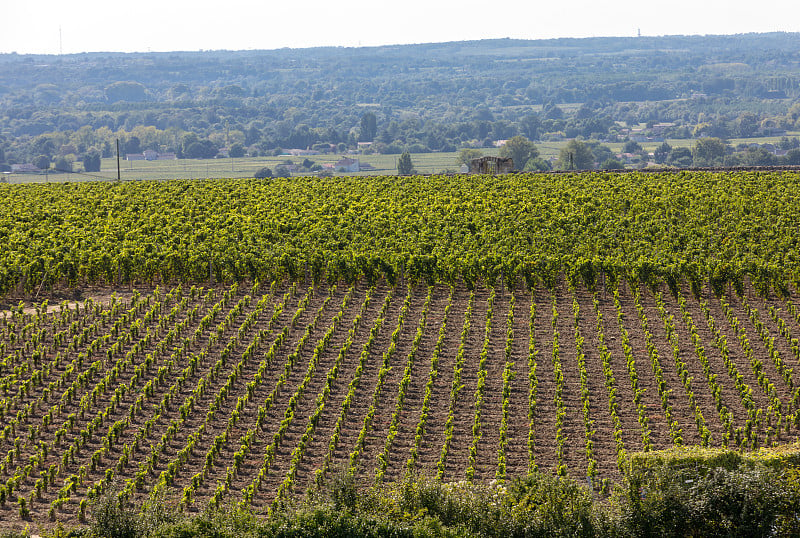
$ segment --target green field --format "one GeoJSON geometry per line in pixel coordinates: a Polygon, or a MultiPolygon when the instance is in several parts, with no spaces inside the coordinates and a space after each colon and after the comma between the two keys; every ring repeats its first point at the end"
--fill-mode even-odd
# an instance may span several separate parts
{"type": "MultiPolygon", "coordinates": [[[[333,164],[345,157],[355,158],[375,169],[353,174],[335,173],[339,176],[348,175],[364,176],[369,175],[392,175],[396,173],[398,155],[349,155],[326,154],[327,155],[229,158],[219,159],[184,159],[168,161],[120,161],[120,176],[123,181],[144,180],[227,178],[247,178],[263,167],[275,168],[290,161],[298,165],[306,158],[318,164],[333,164]]],[[[102,159],[101,172],[95,173],[3,174],[9,183],[92,181],[117,178],[117,162],[115,158],[102,159]]],[[[457,158],[459,152],[412,153],[412,161],[419,174],[435,174],[458,171],[457,158]]],[[[555,160],[568,140],[536,143],[543,159],[555,160]]],[[[728,142],[733,146],[742,143],[777,143],[781,137],[761,137],[763,138],[733,139],[728,142]]],[[[692,139],[668,139],[668,143],[674,147],[692,147],[697,141],[692,139]]],[[[622,151],[623,143],[605,143],[615,153],[622,151]]],[[[642,143],[644,151],[653,152],[660,143],[642,143]]],[[[498,155],[498,148],[482,148],[483,155],[498,155]]],[[[82,166],[77,162],[74,166],[77,171],[82,166]]],[[[304,173],[296,173],[292,175],[309,175],[304,173]]],[[[789,133],[790,137],[800,133],[789,133]]]]}
{"type": "Polygon", "coordinates": [[[798,173],[696,173],[620,174],[593,172],[559,175],[452,176],[296,178],[254,180],[93,183],[30,186],[12,185],[0,186],[4,204],[0,211],[0,291],[85,281],[127,282],[133,280],[203,280],[211,270],[218,280],[267,279],[279,274],[297,275],[306,272],[351,280],[360,276],[405,275],[428,280],[475,280],[546,278],[555,271],[649,275],[672,279],[737,281],[746,274],[755,279],[800,280],[800,202],[798,173]]]}
{"type": "Polygon", "coordinates": [[[136,526],[124,536],[493,536],[797,536],[800,531],[797,440],[800,429],[800,236],[800,173],[796,172],[686,172],[396,176],[96,182],[0,185],[0,505],[0,531],[49,530],[94,524],[95,536],[120,536],[119,523],[136,526]]]}
{"type": "MultiPolygon", "coordinates": [[[[374,170],[351,174],[335,173],[339,176],[348,175],[391,175],[396,173],[398,155],[341,155],[330,154],[326,155],[297,156],[287,155],[276,157],[205,159],[201,160],[189,159],[154,161],[120,161],[120,176],[123,181],[143,180],[245,178],[252,177],[261,167],[268,167],[273,170],[278,166],[287,164],[287,160],[299,165],[307,158],[315,163],[323,165],[328,163],[333,164],[345,157],[355,158],[366,164],[373,166],[374,170]]],[[[8,183],[47,182],[73,182],[78,181],[113,180],[117,178],[117,165],[115,157],[102,160],[100,173],[91,173],[7,174],[8,183]]],[[[428,153],[412,154],[412,160],[416,170],[422,174],[440,173],[447,170],[458,171],[456,160],[458,152],[448,153],[428,153]]],[[[484,151],[486,155],[497,155],[497,149],[489,148],[484,151]]],[[[309,175],[297,173],[292,175],[309,175]]]]}

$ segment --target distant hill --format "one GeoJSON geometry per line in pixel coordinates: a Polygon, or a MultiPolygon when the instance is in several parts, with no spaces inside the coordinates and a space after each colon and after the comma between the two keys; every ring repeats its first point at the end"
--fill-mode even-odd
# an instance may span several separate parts
{"type": "MultiPolygon", "coordinates": [[[[473,140],[504,139],[519,133],[535,140],[548,133],[587,137],[613,135],[614,124],[676,122],[675,136],[691,136],[697,124],[732,122],[743,113],[755,113],[757,126],[767,119],[785,116],[800,93],[800,33],[773,33],[720,36],[611,37],[576,39],[527,40],[505,39],[355,48],[334,47],[299,49],[149,53],[87,53],[64,56],[0,54],[0,144],[16,158],[49,152],[32,146],[34,138],[45,133],[75,131],[83,127],[129,132],[138,126],[180,133],[160,142],[161,149],[180,152],[181,137],[189,132],[203,139],[226,132],[226,144],[233,130],[244,147],[307,147],[318,143],[347,144],[373,140],[426,151],[451,150],[473,140]],[[375,114],[375,132],[362,132],[361,120],[367,112],[375,114]]],[[[739,135],[727,126],[722,134],[739,135]]],[[[102,149],[102,139],[88,144],[102,149]]]]}

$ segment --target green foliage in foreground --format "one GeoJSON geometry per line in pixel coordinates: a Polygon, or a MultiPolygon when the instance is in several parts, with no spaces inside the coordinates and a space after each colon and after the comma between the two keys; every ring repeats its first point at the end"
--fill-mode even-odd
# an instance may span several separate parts
{"type": "Polygon", "coordinates": [[[505,483],[444,483],[424,478],[413,478],[401,483],[361,489],[348,474],[338,474],[324,492],[313,493],[303,502],[279,507],[267,517],[260,517],[234,506],[189,517],[166,510],[163,502],[148,503],[138,512],[127,510],[113,496],[102,499],[94,508],[94,521],[90,528],[75,530],[73,534],[113,538],[148,536],[166,538],[215,537],[389,536],[394,537],[460,536],[475,537],[648,536],[797,536],[800,531],[800,475],[797,468],[798,445],[777,452],[769,450],[747,455],[720,449],[682,449],[631,455],[626,476],[607,498],[598,498],[595,493],[571,479],[540,473],[505,483]]]}
{"type": "Polygon", "coordinates": [[[800,173],[706,172],[631,174],[593,172],[561,175],[524,174],[500,176],[354,177],[22,185],[0,185],[0,295],[14,289],[29,292],[60,284],[145,281],[271,280],[276,277],[347,280],[409,277],[429,281],[506,282],[556,282],[561,271],[584,278],[591,285],[598,274],[647,282],[662,279],[673,287],[682,280],[696,284],[707,278],[716,287],[729,282],[737,285],[748,275],[757,287],[782,289],[790,279],[800,283],[800,173]]]}

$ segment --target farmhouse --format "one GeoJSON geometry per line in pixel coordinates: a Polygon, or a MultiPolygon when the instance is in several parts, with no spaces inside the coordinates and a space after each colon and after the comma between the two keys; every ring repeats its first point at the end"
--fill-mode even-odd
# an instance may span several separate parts
{"type": "Polygon", "coordinates": [[[146,161],[165,160],[174,160],[178,158],[174,152],[168,152],[162,153],[149,149],[141,153],[130,153],[125,155],[125,160],[129,161],[148,160],[146,161]]]}
{"type": "Polygon", "coordinates": [[[360,162],[356,159],[351,159],[346,157],[334,163],[336,170],[343,170],[350,173],[360,171],[360,162]]]}
{"type": "Polygon", "coordinates": [[[22,164],[12,164],[11,169],[12,173],[38,172],[41,172],[42,170],[32,164],[28,163],[24,163],[22,164]]]}

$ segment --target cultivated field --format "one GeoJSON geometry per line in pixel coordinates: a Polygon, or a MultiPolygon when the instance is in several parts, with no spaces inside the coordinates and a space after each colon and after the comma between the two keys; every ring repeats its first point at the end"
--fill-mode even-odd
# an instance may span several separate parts
{"type": "Polygon", "coordinates": [[[729,289],[721,299],[704,289],[700,299],[685,290],[678,296],[626,285],[590,290],[560,282],[556,288],[521,289],[388,285],[382,280],[372,286],[288,284],[207,288],[186,286],[124,295],[104,303],[89,300],[48,311],[44,304],[28,314],[15,309],[0,322],[2,409],[2,521],[21,524],[18,499],[24,499],[33,522],[79,522],[91,499],[109,490],[138,501],[157,491],[191,511],[226,502],[243,502],[264,514],[281,498],[300,495],[342,469],[352,469],[362,484],[396,480],[417,472],[447,481],[507,479],[536,468],[583,479],[599,492],[619,474],[618,464],[625,452],[695,444],[753,449],[797,438],[800,377],[793,370],[800,361],[800,296],[762,300],[748,288],[741,298],[729,289]]]}
{"type": "MultiPolygon", "coordinates": [[[[120,176],[123,181],[166,179],[248,178],[264,167],[274,168],[287,164],[287,160],[299,165],[307,158],[320,165],[333,164],[345,157],[359,159],[361,163],[370,165],[373,169],[357,173],[356,176],[392,175],[396,173],[398,155],[371,154],[367,155],[349,155],[327,154],[323,155],[297,156],[290,155],[212,159],[188,159],[157,161],[120,161],[120,176]]],[[[100,172],[86,173],[81,172],[71,173],[32,174],[28,173],[3,174],[9,183],[70,182],[108,180],[117,180],[117,158],[106,158],[102,160],[100,172]]],[[[416,170],[421,174],[437,174],[447,171],[456,172],[460,169],[457,163],[458,152],[412,153],[412,161],[416,170]]],[[[541,158],[556,159],[568,140],[541,142],[537,144],[541,158]]],[[[778,143],[780,137],[766,137],[734,139],[728,142],[733,146],[744,143],[751,144],[778,143]]],[[[668,143],[673,147],[691,147],[697,142],[692,139],[669,139],[668,143]]],[[[652,153],[661,142],[646,143],[642,144],[644,150],[652,153]]],[[[615,154],[622,151],[623,143],[606,143],[615,154]]],[[[484,155],[496,156],[499,150],[495,148],[481,148],[484,155]]],[[[349,176],[355,174],[334,171],[337,176],[349,176]]],[[[76,171],[81,168],[80,162],[74,164],[76,171]]],[[[787,136],[796,136],[800,133],[790,132],[787,136]]],[[[296,173],[292,175],[306,175],[296,173]]]]}
{"type": "Polygon", "coordinates": [[[0,185],[0,510],[5,527],[84,522],[96,499],[109,495],[137,503],[154,497],[192,514],[232,502],[263,514],[350,471],[360,486],[396,483],[415,473],[446,482],[508,480],[538,470],[574,478],[601,498],[620,477],[626,454],[677,446],[705,446],[750,450],[795,440],[800,423],[800,293],[800,185],[797,172],[685,172],[680,173],[393,177],[0,185]]]}

